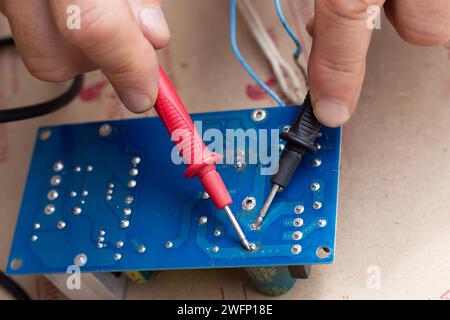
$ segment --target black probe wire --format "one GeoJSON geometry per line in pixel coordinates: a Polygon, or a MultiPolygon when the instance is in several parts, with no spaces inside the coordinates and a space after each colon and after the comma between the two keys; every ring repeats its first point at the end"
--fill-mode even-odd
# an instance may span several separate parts
{"type": "MultiPolygon", "coordinates": [[[[11,296],[18,300],[31,300],[30,296],[29,296],[21,286],[11,278],[6,275],[0,270],[0,286],[4,288],[11,296]]],[[[19,120],[18,118],[19,114],[23,120],[27,112],[23,113],[24,108],[16,108],[14,109],[4,110],[0,110],[0,123],[15,121],[14,119],[19,120]],[[19,112],[20,109],[23,112],[19,112]]],[[[11,47],[15,46],[14,40],[11,38],[6,38],[4,39],[0,39],[0,48],[11,47]]],[[[26,110],[29,107],[25,107],[26,110]]]]}
{"type": "Polygon", "coordinates": [[[21,286],[11,278],[7,276],[1,271],[0,272],[0,286],[1,286],[10,294],[17,300],[31,300],[30,296],[29,296],[21,286]]]}
{"type": "MultiPolygon", "coordinates": [[[[7,109],[0,110],[0,123],[4,123],[18,121],[42,116],[56,111],[66,106],[78,96],[83,86],[84,80],[84,75],[79,75],[75,77],[71,86],[68,90],[61,95],[51,100],[41,103],[25,106],[7,109]]],[[[11,38],[0,39],[0,49],[8,47],[14,47],[16,42],[11,38]]]]}

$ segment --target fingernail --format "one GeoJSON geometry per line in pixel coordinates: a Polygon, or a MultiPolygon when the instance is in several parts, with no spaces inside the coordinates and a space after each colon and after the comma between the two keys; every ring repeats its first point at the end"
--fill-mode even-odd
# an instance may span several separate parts
{"type": "Polygon", "coordinates": [[[323,100],[318,100],[314,107],[314,112],[319,121],[325,125],[331,127],[338,127],[346,123],[349,119],[351,115],[350,114],[349,106],[343,103],[335,101],[323,100]]]}
{"type": "Polygon", "coordinates": [[[170,32],[169,27],[165,18],[162,8],[158,6],[148,6],[141,9],[140,16],[143,25],[151,31],[157,34],[161,37],[166,38],[170,37],[170,32]]]}
{"type": "Polygon", "coordinates": [[[121,94],[121,98],[126,107],[131,111],[137,113],[142,113],[147,111],[152,108],[153,105],[151,99],[147,96],[139,92],[128,92],[130,93],[121,94]]]}

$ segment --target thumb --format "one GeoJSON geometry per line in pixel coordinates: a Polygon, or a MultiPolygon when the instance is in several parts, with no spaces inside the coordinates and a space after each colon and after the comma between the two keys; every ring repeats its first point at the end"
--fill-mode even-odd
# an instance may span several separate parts
{"type": "Polygon", "coordinates": [[[162,8],[162,0],[128,0],[134,14],[140,25],[141,29],[148,41],[152,44],[155,49],[160,49],[165,47],[170,39],[170,30],[163,11],[162,8]]]}
{"type": "Polygon", "coordinates": [[[310,89],[316,117],[325,125],[335,127],[342,125],[348,121],[355,109],[360,95],[366,68],[366,57],[372,34],[372,30],[368,26],[367,22],[370,17],[368,11],[370,5],[377,5],[382,6],[384,0],[323,0],[315,2],[315,15],[313,24],[310,29],[313,33],[313,46],[310,58],[309,71],[310,89]]]}

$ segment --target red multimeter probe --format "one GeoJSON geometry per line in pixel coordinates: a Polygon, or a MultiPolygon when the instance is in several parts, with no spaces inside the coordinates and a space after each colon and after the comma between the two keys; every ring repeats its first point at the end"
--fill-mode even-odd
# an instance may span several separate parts
{"type": "Polygon", "coordinates": [[[216,170],[216,164],[221,160],[221,156],[212,152],[206,147],[194,125],[194,124],[183,103],[162,68],[160,68],[159,81],[159,91],[157,100],[155,105],[155,109],[160,117],[169,133],[173,137],[180,137],[175,143],[179,150],[187,166],[185,176],[188,178],[198,177],[209,196],[217,208],[225,211],[245,248],[250,251],[254,251],[255,245],[249,243],[235,217],[229,207],[232,201],[228,191],[220,175],[216,170]]]}

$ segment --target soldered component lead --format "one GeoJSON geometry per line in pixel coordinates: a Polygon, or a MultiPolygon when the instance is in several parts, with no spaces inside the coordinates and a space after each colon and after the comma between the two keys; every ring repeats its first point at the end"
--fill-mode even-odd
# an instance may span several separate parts
{"type": "Polygon", "coordinates": [[[120,240],[116,242],[116,248],[122,248],[124,246],[124,242],[120,240]]]}
{"type": "Polygon", "coordinates": [[[319,219],[317,222],[318,227],[322,228],[326,226],[327,222],[325,219],[319,219]]]}
{"type": "Polygon", "coordinates": [[[133,203],[134,201],[134,200],[133,196],[127,196],[124,201],[125,203],[125,204],[129,205],[133,203]]]}
{"type": "Polygon", "coordinates": [[[199,225],[204,225],[206,224],[208,220],[206,216],[203,216],[199,218],[199,225]]]}
{"type": "Polygon", "coordinates": [[[318,201],[315,201],[313,204],[313,208],[316,210],[318,210],[322,208],[322,202],[318,201]]]}
{"type": "Polygon", "coordinates": [[[317,167],[321,166],[322,162],[321,159],[317,158],[312,161],[312,165],[315,167],[317,167]]]}
{"type": "Polygon", "coordinates": [[[314,182],[313,184],[312,182],[311,189],[314,193],[315,192],[319,190],[320,190],[321,186],[318,182],[314,182]]]}
{"type": "Polygon", "coordinates": [[[298,231],[295,231],[292,235],[293,240],[301,240],[303,236],[302,232],[298,231]]]}
{"type": "Polygon", "coordinates": [[[65,228],[66,227],[66,223],[65,222],[61,220],[61,222],[60,220],[57,224],[57,228],[61,230],[65,228]]]}
{"type": "Polygon", "coordinates": [[[53,166],[53,169],[55,172],[59,172],[63,170],[64,168],[64,164],[60,161],[56,162],[53,166]]]}
{"type": "Polygon", "coordinates": [[[141,158],[139,157],[134,157],[131,162],[132,162],[133,165],[136,166],[140,164],[141,160],[141,158]]]}
{"type": "Polygon", "coordinates": [[[60,185],[62,181],[62,177],[58,175],[56,175],[51,178],[50,183],[52,186],[56,186],[60,185]]]}
{"type": "Polygon", "coordinates": [[[57,199],[59,196],[59,195],[58,191],[54,190],[50,190],[48,193],[47,198],[48,196],[48,199],[52,201],[57,199]]]}
{"type": "Polygon", "coordinates": [[[128,187],[131,188],[135,188],[137,184],[136,180],[130,180],[128,183],[128,187]]]}
{"type": "Polygon", "coordinates": [[[50,204],[46,206],[44,210],[44,213],[47,215],[52,215],[55,211],[56,209],[54,205],[52,204],[50,204]]]}
{"type": "Polygon", "coordinates": [[[291,248],[291,252],[296,255],[300,253],[302,251],[302,247],[300,245],[296,244],[297,245],[293,245],[291,248]]]}
{"type": "Polygon", "coordinates": [[[167,241],[165,245],[166,248],[169,249],[173,247],[173,242],[169,241],[167,241]]]}
{"type": "Polygon", "coordinates": [[[74,263],[76,266],[81,267],[85,266],[88,260],[87,254],[81,253],[74,258],[74,263]]]}

